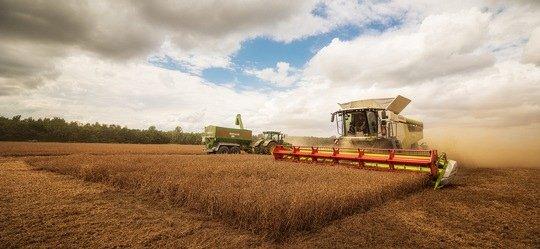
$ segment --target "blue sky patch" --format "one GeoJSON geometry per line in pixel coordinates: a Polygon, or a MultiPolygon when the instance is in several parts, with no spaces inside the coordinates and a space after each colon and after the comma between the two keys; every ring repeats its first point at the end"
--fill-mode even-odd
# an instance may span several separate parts
{"type": "MultiPolygon", "coordinates": [[[[260,37],[243,41],[241,45],[241,49],[231,56],[231,60],[232,64],[231,68],[209,68],[203,70],[201,76],[205,81],[218,85],[233,85],[237,90],[248,89],[276,89],[277,87],[254,76],[246,74],[244,70],[259,70],[267,68],[275,68],[278,62],[285,62],[289,63],[291,67],[302,69],[309,60],[321,49],[328,45],[334,38],[338,38],[343,41],[351,40],[359,36],[366,30],[374,30],[381,32],[398,27],[402,25],[402,20],[398,18],[388,18],[384,20],[373,22],[363,28],[356,25],[343,25],[329,32],[304,38],[287,43],[273,40],[267,37],[260,37]]],[[[176,70],[193,74],[187,64],[175,60],[169,56],[159,57],[149,57],[148,62],[159,67],[171,70],[176,70]]],[[[323,17],[326,15],[325,5],[321,5],[314,9],[315,15],[323,17]]]]}
{"type": "Polygon", "coordinates": [[[327,5],[324,3],[318,3],[315,7],[311,12],[314,16],[317,16],[323,18],[327,18],[327,5]]]}
{"type": "Polygon", "coordinates": [[[228,85],[233,84],[237,90],[245,90],[259,88],[263,88],[267,87],[267,83],[254,76],[245,74],[240,68],[226,69],[228,68],[211,68],[203,70],[201,77],[207,81],[207,82],[219,85],[228,85]]]}
{"type": "Polygon", "coordinates": [[[243,68],[255,69],[274,68],[279,61],[287,62],[293,67],[302,68],[305,64],[310,59],[322,48],[326,46],[335,38],[342,40],[350,40],[356,37],[360,34],[360,30],[357,26],[351,25],[346,25],[324,34],[317,35],[287,43],[276,41],[269,38],[263,37],[248,40],[243,42],[240,50],[232,56],[232,63],[236,66],[243,68]]]}
{"type": "Polygon", "coordinates": [[[167,55],[163,56],[153,56],[149,57],[147,61],[151,64],[158,67],[171,70],[175,70],[185,72],[190,72],[189,67],[185,64],[178,61],[167,55]]]}

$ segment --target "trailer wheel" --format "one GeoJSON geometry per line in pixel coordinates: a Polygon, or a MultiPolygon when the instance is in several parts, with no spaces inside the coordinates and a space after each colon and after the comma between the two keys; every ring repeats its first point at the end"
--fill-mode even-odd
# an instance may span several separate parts
{"type": "Polygon", "coordinates": [[[235,146],[233,147],[231,147],[229,151],[230,154],[240,154],[240,148],[235,146]]]}
{"type": "Polygon", "coordinates": [[[218,149],[217,153],[220,154],[225,154],[229,153],[229,148],[226,146],[220,146],[218,149]]]}

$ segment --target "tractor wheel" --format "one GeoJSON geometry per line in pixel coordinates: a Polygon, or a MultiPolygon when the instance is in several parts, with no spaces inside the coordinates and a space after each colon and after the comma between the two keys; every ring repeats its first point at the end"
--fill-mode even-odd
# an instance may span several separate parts
{"type": "Polygon", "coordinates": [[[229,148],[226,146],[220,146],[218,149],[217,153],[220,154],[225,154],[229,153],[229,148]]]}
{"type": "Polygon", "coordinates": [[[230,154],[240,154],[240,148],[236,146],[232,147],[231,147],[229,151],[230,154]]]}
{"type": "Polygon", "coordinates": [[[266,147],[266,153],[267,151],[266,155],[267,154],[273,155],[274,148],[275,148],[277,144],[274,142],[270,142],[266,147]]]}

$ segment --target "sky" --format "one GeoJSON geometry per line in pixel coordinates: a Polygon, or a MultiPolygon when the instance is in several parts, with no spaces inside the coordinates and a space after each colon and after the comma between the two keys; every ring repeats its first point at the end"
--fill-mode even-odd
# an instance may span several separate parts
{"type": "Polygon", "coordinates": [[[413,100],[403,114],[424,121],[426,129],[453,130],[457,137],[461,130],[488,129],[508,140],[531,141],[540,139],[540,1],[398,1],[277,1],[273,0],[185,1],[112,1],[56,0],[52,1],[0,0],[0,116],[61,117],[71,121],[110,123],[136,128],[146,128],[153,125],[166,131],[180,125],[184,130],[198,132],[210,124],[233,126],[235,115],[241,112],[246,127],[255,131],[280,130],[291,135],[322,136],[336,135],[335,124],[330,122],[330,113],[339,109],[338,103],[367,98],[393,97],[400,94],[413,100]]]}

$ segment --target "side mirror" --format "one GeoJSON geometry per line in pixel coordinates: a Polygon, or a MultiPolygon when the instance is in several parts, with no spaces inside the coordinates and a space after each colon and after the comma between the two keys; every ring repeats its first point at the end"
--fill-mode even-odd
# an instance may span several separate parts
{"type": "Polygon", "coordinates": [[[335,113],[332,113],[331,116],[331,122],[334,122],[335,118],[335,113]]]}

